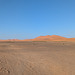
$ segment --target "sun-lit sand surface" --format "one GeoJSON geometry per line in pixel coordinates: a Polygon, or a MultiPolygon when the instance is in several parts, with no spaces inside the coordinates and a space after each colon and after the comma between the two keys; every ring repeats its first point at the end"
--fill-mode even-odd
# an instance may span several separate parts
{"type": "Polygon", "coordinates": [[[0,75],[75,75],[75,42],[0,42],[0,75]]]}

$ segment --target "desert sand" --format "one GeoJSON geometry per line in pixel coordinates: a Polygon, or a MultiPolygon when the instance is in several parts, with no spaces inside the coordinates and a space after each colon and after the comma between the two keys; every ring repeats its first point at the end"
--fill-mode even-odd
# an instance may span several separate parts
{"type": "MultiPolygon", "coordinates": [[[[46,36],[39,36],[33,39],[25,39],[25,40],[23,40],[23,41],[75,41],[75,38],[66,38],[66,37],[58,36],[58,35],[46,35],[46,36]]],[[[16,40],[15,40],[16,41],[16,40]]],[[[21,41],[22,41],[22,40],[21,41]]]]}
{"type": "Polygon", "coordinates": [[[35,38],[31,39],[26,39],[22,40],[18,39],[10,39],[4,40],[0,40],[0,42],[3,41],[75,41],[75,38],[68,38],[56,35],[48,35],[44,36],[39,36],[35,38]]]}
{"type": "Polygon", "coordinates": [[[0,42],[0,75],[75,75],[75,42],[64,41],[60,42],[62,41],[58,42],[59,41],[55,42],[41,41],[36,42],[38,41],[33,42],[35,41],[26,42],[24,41],[20,42],[22,41],[4,41],[0,42]]]}

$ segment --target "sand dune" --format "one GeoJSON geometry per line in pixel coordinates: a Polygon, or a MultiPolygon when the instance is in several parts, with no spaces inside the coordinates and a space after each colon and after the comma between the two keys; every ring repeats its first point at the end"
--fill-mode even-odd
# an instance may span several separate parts
{"type": "Polygon", "coordinates": [[[40,36],[33,39],[27,39],[24,41],[75,41],[75,38],[69,38],[63,37],[56,35],[51,35],[53,36],[48,35],[46,36],[40,36]]]}
{"type": "Polygon", "coordinates": [[[53,36],[48,35],[46,36],[40,36],[33,39],[25,39],[25,40],[13,39],[1,40],[0,41],[13,41],[11,42],[16,41],[75,41],[75,38],[68,38],[56,35],[51,35],[53,36]]]}
{"type": "Polygon", "coordinates": [[[75,75],[75,42],[44,42],[46,41],[42,42],[21,42],[17,41],[19,42],[1,42],[0,45],[0,75],[75,75]]]}

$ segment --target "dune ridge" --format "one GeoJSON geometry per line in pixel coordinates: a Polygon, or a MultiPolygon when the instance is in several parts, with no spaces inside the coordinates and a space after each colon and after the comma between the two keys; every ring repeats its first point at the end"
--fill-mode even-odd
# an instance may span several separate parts
{"type": "Polygon", "coordinates": [[[44,36],[39,36],[33,39],[27,39],[21,40],[17,39],[13,39],[1,40],[0,41],[75,41],[75,38],[68,38],[56,35],[53,35],[49,36],[51,35],[48,35],[44,36]]]}

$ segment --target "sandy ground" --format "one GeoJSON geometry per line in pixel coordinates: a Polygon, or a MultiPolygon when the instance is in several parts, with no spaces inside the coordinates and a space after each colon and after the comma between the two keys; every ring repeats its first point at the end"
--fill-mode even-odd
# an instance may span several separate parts
{"type": "Polygon", "coordinates": [[[75,75],[75,42],[0,42],[0,75],[75,75]]]}

